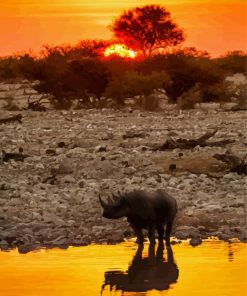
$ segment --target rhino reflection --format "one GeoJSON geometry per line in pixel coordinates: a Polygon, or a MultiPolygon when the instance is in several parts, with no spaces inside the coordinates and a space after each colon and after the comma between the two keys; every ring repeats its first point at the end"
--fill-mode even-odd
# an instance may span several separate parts
{"type": "Polygon", "coordinates": [[[142,256],[143,249],[143,245],[139,245],[138,249],[129,268],[127,272],[115,271],[111,271],[105,272],[105,282],[102,287],[102,293],[107,285],[110,285],[110,290],[114,289],[128,292],[145,292],[153,289],[160,290],[165,290],[169,289],[170,284],[176,283],[179,273],[178,267],[174,261],[173,253],[171,247],[167,247],[167,262],[163,257],[164,246],[161,242],[157,249],[156,256],[155,253],[155,244],[150,244],[148,252],[148,257],[144,258],[142,256]]]}

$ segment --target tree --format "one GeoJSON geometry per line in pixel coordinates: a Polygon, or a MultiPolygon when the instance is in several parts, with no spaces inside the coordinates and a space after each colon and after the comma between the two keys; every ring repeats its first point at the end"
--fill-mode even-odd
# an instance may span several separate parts
{"type": "Polygon", "coordinates": [[[142,51],[144,55],[150,56],[153,52],[166,48],[170,46],[175,46],[181,44],[185,39],[183,32],[171,18],[170,13],[164,7],[157,5],[146,5],[148,6],[139,7],[126,11],[117,19],[114,22],[110,27],[115,35],[115,37],[128,46],[136,50],[142,51]]]}

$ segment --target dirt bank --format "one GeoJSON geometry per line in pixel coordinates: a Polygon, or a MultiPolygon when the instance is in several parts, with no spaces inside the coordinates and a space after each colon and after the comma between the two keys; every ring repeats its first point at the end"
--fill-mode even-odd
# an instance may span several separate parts
{"type": "MultiPolygon", "coordinates": [[[[245,183],[247,177],[229,171],[228,165],[212,157],[217,153],[225,153],[227,149],[237,155],[244,156],[247,143],[245,129],[246,117],[244,112],[217,112],[213,110],[172,111],[159,113],[152,113],[136,111],[130,112],[83,110],[76,111],[22,112],[22,124],[17,122],[0,125],[1,148],[7,152],[17,152],[20,147],[28,157],[23,162],[11,160],[0,163],[0,249],[6,249],[18,246],[21,252],[44,246],[52,246],[84,245],[92,243],[114,243],[132,235],[130,228],[125,221],[110,221],[101,217],[101,211],[97,197],[99,192],[106,194],[117,191],[129,191],[133,189],[153,190],[157,188],[164,188],[177,199],[179,206],[179,213],[173,233],[178,239],[216,236],[222,239],[238,238],[243,241],[247,240],[244,199],[246,191],[245,183]],[[216,128],[218,132],[207,141],[214,144],[203,147],[197,146],[191,149],[158,149],[168,137],[194,139],[216,128]],[[217,141],[229,140],[229,144],[217,146],[217,141]]],[[[0,117],[7,117],[11,113],[1,112],[0,117]]]]}

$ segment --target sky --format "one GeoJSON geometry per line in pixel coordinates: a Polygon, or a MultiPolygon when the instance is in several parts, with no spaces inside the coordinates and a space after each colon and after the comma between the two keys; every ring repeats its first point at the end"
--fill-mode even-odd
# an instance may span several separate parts
{"type": "Polygon", "coordinates": [[[35,51],[39,50],[42,45],[47,44],[54,45],[64,43],[74,44],[83,39],[92,38],[107,39],[112,37],[108,25],[125,10],[138,6],[149,4],[160,4],[166,7],[171,13],[172,17],[180,27],[184,29],[187,39],[183,46],[194,46],[200,50],[206,50],[213,56],[218,56],[230,50],[242,50],[247,51],[247,13],[246,0],[179,0],[154,1],[142,0],[137,1],[133,0],[100,0],[96,1],[90,0],[20,0],[0,0],[0,55],[6,55],[31,49],[35,51]]]}

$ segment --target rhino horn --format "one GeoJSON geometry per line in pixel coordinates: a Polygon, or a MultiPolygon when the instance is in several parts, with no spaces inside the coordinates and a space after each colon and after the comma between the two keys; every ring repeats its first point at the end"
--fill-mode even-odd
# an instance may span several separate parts
{"type": "Polygon", "coordinates": [[[101,197],[99,193],[99,200],[102,207],[105,208],[107,207],[107,204],[101,197]]]}

